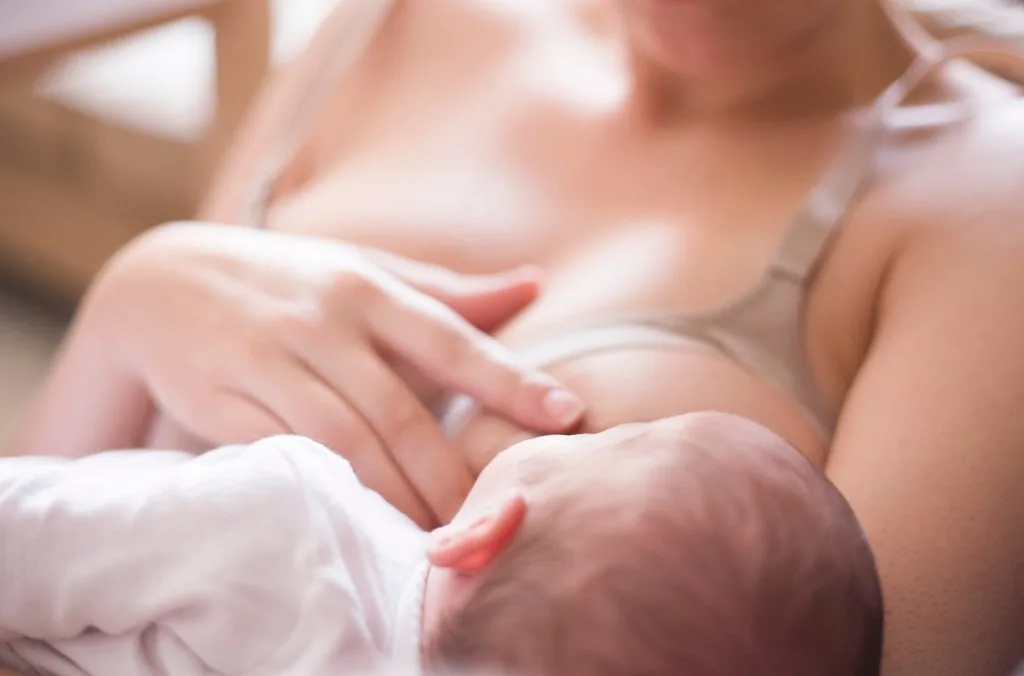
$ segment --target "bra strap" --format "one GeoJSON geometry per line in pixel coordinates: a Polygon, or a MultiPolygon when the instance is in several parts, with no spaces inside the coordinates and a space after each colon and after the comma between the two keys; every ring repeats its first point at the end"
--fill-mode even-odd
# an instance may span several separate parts
{"type": "Polygon", "coordinates": [[[824,249],[835,230],[859,195],[872,171],[876,151],[887,130],[887,114],[899,105],[938,66],[949,58],[944,52],[929,52],[919,56],[899,79],[889,86],[867,111],[858,131],[807,196],[797,213],[770,266],[771,272],[802,284],[811,275],[824,249]]]}
{"type": "Polygon", "coordinates": [[[1000,41],[983,37],[966,36],[942,42],[929,43],[904,74],[885,91],[868,111],[862,127],[807,197],[794,219],[770,267],[772,274],[803,283],[812,275],[827,245],[867,182],[873,167],[875,152],[887,129],[885,116],[894,109],[938,67],[954,58],[968,57],[978,65],[1013,82],[1024,84],[1024,56],[1012,46],[1000,41]]]}

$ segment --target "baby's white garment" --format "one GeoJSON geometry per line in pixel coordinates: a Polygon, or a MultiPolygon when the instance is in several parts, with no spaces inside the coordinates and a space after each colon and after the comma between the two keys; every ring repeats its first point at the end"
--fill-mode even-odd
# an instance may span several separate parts
{"type": "Polygon", "coordinates": [[[0,664],[57,676],[342,675],[352,666],[418,647],[425,562],[425,534],[378,495],[361,484],[346,461],[310,440],[282,435],[247,446],[224,447],[200,456],[174,452],[120,450],[76,460],[36,457],[0,459],[0,664]]]}

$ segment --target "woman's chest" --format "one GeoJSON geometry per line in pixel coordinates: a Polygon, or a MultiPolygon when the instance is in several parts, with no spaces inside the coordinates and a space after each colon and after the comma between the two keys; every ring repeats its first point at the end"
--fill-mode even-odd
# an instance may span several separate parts
{"type": "MultiPolygon", "coordinates": [[[[541,265],[546,276],[541,297],[500,334],[511,345],[531,345],[564,324],[647,313],[682,314],[719,308],[759,285],[809,186],[814,184],[820,158],[809,155],[798,162],[786,162],[779,152],[776,170],[766,155],[776,139],[750,142],[745,153],[719,138],[669,139],[677,145],[663,150],[608,142],[595,130],[556,126],[531,130],[507,126],[464,140],[438,132],[430,142],[399,134],[345,158],[277,211],[277,227],[321,234],[466,271],[489,272],[527,263],[541,265]]],[[[702,352],[622,350],[603,356],[582,358],[554,371],[588,399],[597,426],[710,408],[733,411],[764,422],[814,454],[822,447],[807,416],[785,394],[702,352]]],[[[828,355],[830,341],[819,332],[807,347],[826,358],[814,358],[816,375],[828,390],[837,390],[828,355]]],[[[483,431],[470,445],[477,449],[504,445],[509,430],[483,431]]],[[[801,321],[795,305],[782,321],[801,321]]]]}
{"type": "MultiPolygon", "coordinates": [[[[760,283],[806,194],[835,155],[842,135],[841,125],[828,121],[783,125],[692,125],[684,128],[647,130],[623,121],[616,96],[615,71],[582,65],[573,77],[559,80],[556,74],[471,81],[460,87],[418,85],[414,88],[390,87],[380,96],[366,98],[357,118],[342,122],[351,128],[326,134],[307,158],[313,178],[278,200],[267,223],[277,229],[336,238],[469,272],[492,272],[523,264],[540,265],[546,273],[543,294],[503,335],[514,343],[528,342],[557,325],[579,319],[598,320],[641,312],[690,312],[718,308],[760,283]]],[[[810,352],[826,351],[831,339],[816,336],[810,352]]],[[[851,306],[831,292],[827,307],[851,306]]],[[[707,390],[699,381],[690,390],[707,390]]],[[[843,294],[863,292],[848,286],[843,294]]]]}
{"type": "Polygon", "coordinates": [[[269,215],[270,227],[332,237],[469,272],[492,272],[524,264],[540,265],[546,272],[545,295],[534,311],[539,318],[549,311],[563,320],[567,312],[586,316],[641,310],[694,310],[714,307],[756,285],[789,228],[793,214],[832,149],[826,129],[803,133],[805,153],[783,152],[794,140],[792,130],[763,133],[698,130],[645,138],[600,118],[535,97],[534,102],[481,113],[478,105],[465,105],[405,118],[392,113],[330,162],[321,162],[316,179],[280,201],[269,215]]]}

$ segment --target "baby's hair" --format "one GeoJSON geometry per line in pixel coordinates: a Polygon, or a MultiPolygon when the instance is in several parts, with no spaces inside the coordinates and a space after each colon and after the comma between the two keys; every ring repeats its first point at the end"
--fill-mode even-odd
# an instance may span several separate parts
{"type": "MultiPolygon", "coordinates": [[[[849,506],[818,470],[777,437],[748,421],[728,416],[732,431],[722,429],[721,419],[710,422],[699,445],[690,436],[675,442],[678,460],[651,474],[643,498],[582,481],[534,505],[520,535],[485,574],[467,603],[445,620],[423,646],[427,673],[444,666],[497,667],[528,676],[877,676],[880,669],[883,615],[881,591],[871,551],[849,506]],[[680,442],[690,446],[687,453],[677,453],[680,442]]],[[[616,452],[651,452],[638,447],[616,452]]]]}

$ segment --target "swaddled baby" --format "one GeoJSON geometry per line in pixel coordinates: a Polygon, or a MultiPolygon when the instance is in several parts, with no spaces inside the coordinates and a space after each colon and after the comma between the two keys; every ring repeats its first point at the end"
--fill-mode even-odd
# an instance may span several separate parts
{"type": "Polygon", "coordinates": [[[825,479],[787,444],[754,423],[722,414],[695,414],[651,424],[630,425],[596,435],[539,438],[514,446],[487,466],[453,524],[427,535],[357,481],[347,462],[308,440],[279,436],[245,447],[226,447],[198,457],[162,452],[113,452],[74,461],[32,457],[0,461],[0,622],[7,665],[60,675],[231,674],[316,676],[341,673],[385,659],[437,674],[450,667],[483,668],[528,676],[630,674],[687,676],[864,676],[878,673],[882,606],[872,556],[848,507],[825,479]]]}

